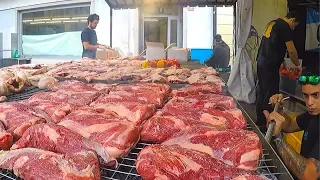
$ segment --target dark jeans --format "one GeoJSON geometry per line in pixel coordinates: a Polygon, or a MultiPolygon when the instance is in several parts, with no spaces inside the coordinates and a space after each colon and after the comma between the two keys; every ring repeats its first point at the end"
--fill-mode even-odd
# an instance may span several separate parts
{"type": "Polygon", "coordinates": [[[264,109],[270,112],[274,111],[271,105],[268,105],[270,97],[274,95],[279,93],[279,85],[280,81],[279,68],[276,66],[265,65],[263,62],[258,62],[258,67],[257,71],[258,77],[258,91],[256,104],[256,108],[257,120],[256,125],[259,126],[261,131],[266,131],[266,119],[263,113],[264,109]]]}

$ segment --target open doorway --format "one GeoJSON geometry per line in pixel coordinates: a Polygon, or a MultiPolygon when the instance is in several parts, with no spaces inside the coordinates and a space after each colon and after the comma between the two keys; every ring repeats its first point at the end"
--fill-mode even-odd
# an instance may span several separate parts
{"type": "Polygon", "coordinates": [[[165,46],[169,43],[167,43],[168,31],[168,18],[164,17],[145,17],[144,20],[144,41],[147,42],[160,42],[164,44],[165,46]]]}

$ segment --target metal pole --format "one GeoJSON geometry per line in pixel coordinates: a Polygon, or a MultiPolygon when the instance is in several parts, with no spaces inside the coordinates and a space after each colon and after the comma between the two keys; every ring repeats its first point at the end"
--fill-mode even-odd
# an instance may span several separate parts
{"type": "Polygon", "coordinates": [[[110,45],[108,46],[112,47],[112,43],[113,31],[113,10],[110,6],[110,45]]]}

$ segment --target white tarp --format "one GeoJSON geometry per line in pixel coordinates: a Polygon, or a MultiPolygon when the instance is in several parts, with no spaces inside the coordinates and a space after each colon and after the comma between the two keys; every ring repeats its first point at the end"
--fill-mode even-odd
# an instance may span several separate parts
{"type": "Polygon", "coordinates": [[[251,60],[245,47],[247,41],[251,26],[252,20],[252,12],[253,4],[252,0],[237,0],[237,9],[236,24],[237,52],[228,82],[227,84],[229,92],[239,101],[243,101],[249,103],[254,103],[256,99],[255,83],[254,78],[251,60]]]}

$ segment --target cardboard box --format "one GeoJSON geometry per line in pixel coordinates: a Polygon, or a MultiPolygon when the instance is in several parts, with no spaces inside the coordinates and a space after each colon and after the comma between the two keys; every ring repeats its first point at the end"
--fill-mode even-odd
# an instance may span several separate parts
{"type": "Polygon", "coordinates": [[[159,59],[166,58],[166,53],[163,43],[157,42],[146,42],[146,47],[147,45],[146,52],[146,59],[149,60],[155,60],[159,59]]]}
{"type": "Polygon", "coordinates": [[[111,50],[97,50],[96,55],[96,59],[103,60],[107,60],[113,57],[117,57],[118,55],[115,51],[111,50]]]}
{"type": "Polygon", "coordinates": [[[179,48],[175,48],[177,49],[169,49],[168,52],[167,59],[176,59],[180,62],[187,62],[189,58],[188,59],[188,54],[189,54],[187,49],[179,48]]]}

